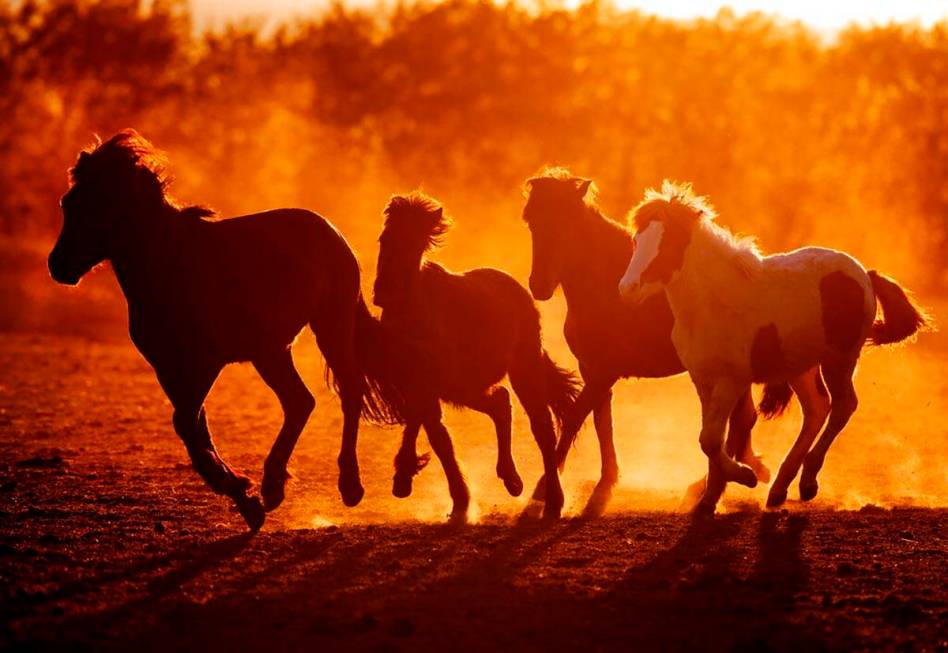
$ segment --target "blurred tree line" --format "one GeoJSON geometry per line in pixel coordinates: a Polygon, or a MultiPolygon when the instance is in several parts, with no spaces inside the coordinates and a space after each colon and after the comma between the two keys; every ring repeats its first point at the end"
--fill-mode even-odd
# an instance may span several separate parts
{"type": "Polygon", "coordinates": [[[831,38],[756,13],[739,18],[725,9],[714,18],[678,23],[592,1],[572,11],[470,0],[395,5],[387,9],[353,9],[337,3],[318,15],[265,31],[245,23],[199,34],[185,3],[172,0],[29,0],[0,6],[0,230],[10,238],[45,237],[59,229],[58,197],[66,188],[65,172],[80,148],[125,126],[134,126],[171,154],[179,195],[232,214],[278,205],[303,205],[323,212],[346,230],[377,234],[378,195],[421,185],[461,205],[484,205],[484,229],[517,229],[521,183],[544,163],[562,163],[599,182],[608,212],[617,218],[664,177],[694,181],[697,191],[709,194],[730,227],[761,234],[766,250],[789,248],[813,240],[861,255],[879,255],[890,268],[943,288],[948,282],[943,255],[948,209],[948,20],[929,29],[902,25],[849,29],[831,38]]]}

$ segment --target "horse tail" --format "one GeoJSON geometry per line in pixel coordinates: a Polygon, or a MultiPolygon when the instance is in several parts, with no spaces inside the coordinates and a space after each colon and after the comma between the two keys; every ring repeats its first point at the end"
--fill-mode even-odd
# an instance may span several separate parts
{"type": "Polygon", "coordinates": [[[388,335],[379,319],[372,315],[360,292],[356,308],[355,325],[355,342],[356,354],[365,386],[361,416],[374,423],[389,425],[404,423],[404,398],[392,372],[392,351],[393,341],[388,335]]]}
{"type": "Polygon", "coordinates": [[[563,428],[566,420],[575,403],[581,387],[580,381],[574,373],[556,364],[545,350],[541,351],[542,365],[546,389],[546,401],[553,414],[556,424],[558,433],[563,433],[563,428]]]}
{"type": "Polygon", "coordinates": [[[900,342],[913,336],[920,331],[934,329],[932,318],[914,301],[909,292],[894,280],[871,269],[868,273],[874,293],[882,309],[883,319],[875,321],[870,329],[869,340],[873,345],[886,345],[900,342]]]}
{"type": "Polygon", "coordinates": [[[773,383],[765,384],[762,398],[758,405],[758,412],[767,420],[776,418],[783,414],[789,405],[793,396],[792,388],[788,382],[773,383]]]}

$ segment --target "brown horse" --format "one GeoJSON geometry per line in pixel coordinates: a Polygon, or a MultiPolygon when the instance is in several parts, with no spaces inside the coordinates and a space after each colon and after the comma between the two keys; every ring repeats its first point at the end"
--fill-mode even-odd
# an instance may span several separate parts
{"type": "MultiPolygon", "coordinates": [[[[597,205],[592,181],[572,176],[565,168],[550,168],[526,182],[523,218],[531,230],[533,255],[530,288],[535,300],[548,300],[561,284],[568,304],[564,332],[569,347],[578,360],[585,385],[565,426],[557,448],[557,462],[561,469],[579,429],[591,410],[600,446],[602,466],[600,480],[586,510],[594,515],[603,511],[620,476],[614,444],[611,407],[612,387],[622,377],[660,378],[685,372],[670,338],[673,316],[663,293],[658,293],[634,307],[620,300],[618,284],[633,254],[633,240],[629,230],[605,216],[597,205]]],[[[731,415],[727,450],[730,455],[751,466],[759,480],[767,483],[770,473],[753,451],[749,436],[758,416],[749,390],[742,395],[731,415]]],[[[773,389],[762,401],[768,415],[776,410],[773,389]]],[[[534,498],[542,498],[543,486],[539,484],[534,498]]],[[[700,493],[704,483],[695,484],[700,493]]]]}
{"type": "Polygon", "coordinates": [[[441,400],[488,414],[494,423],[498,441],[497,473],[512,496],[520,495],[523,486],[511,454],[511,403],[508,390],[497,384],[508,374],[514,391],[529,416],[531,428],[542,454],[546,481],[545,517],[558,517],[564,502],[555,463],[556,434],[550,410],[559,422],[571,408],[579,387],[576,377],[556,365],[542,348],[539,315],[528,291],[506,273],[488,267],[456,274],[425,258],[451,226],[439,203],[418,192],[405,197],[395,196],[385,208],[373,302],[383,309],[381,321],[394,337],[409,341],[420,355],[399,364],[396,373],[404,390],[406,423],[402,444],[395,460],[394,495],[401,497],[410,495],[413,476],[427,464],[428,456],[418,457],[415,446],[420,427],[424,426],[428,438],[446,473],[453,504],[452,519],[464,520],[470,502],[469,491],[454,454],[450,436],[442,421],[441,400]]]}
{"type": "Polygon", "coordinates": [[[312,328],[341,398],[344,420],[339,467],[339,488],[345,505],[357,505],[363,496],[355,446],[360,415],[386,423],[400,420],[397,395],[373,375],[369,363],[379,327],[361,298],[359,265],[344,238],[326,219],[303,209],[282,209],[221,221],[212,220],[213,212],[203,207],[180,207],[167,193],[166,163],[161,153],[133,130],[122,131],[106,142],[81,153],[71,173],[72,186],[61,200],[65,224],[47,262],[54,280],[74,286],[86,272],[104,260],[110,261],[128,303],[130,338],[154,370],[174,409],[173,426],[185,445],[195,469],[215,492],[231,497],[252,530],[261,528],[265,511],[274,509],[283,501],[288,459],[316,403],[294,367],[290,346],[305,324],[312,328]],[[234,472],[216,453],[202,405],[223,366],[236,361],[250,361],[279,399],[286,418],[265,463],[261,499],[251,493],[251,480],[234,472]]]}

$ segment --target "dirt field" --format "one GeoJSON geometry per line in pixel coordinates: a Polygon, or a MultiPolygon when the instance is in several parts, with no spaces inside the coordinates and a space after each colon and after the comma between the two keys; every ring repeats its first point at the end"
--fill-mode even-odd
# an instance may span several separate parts
{"type": "MultiPolygon", "coordinates": [[[[201,485],[170,425],[170,408],[149,369],[127,341],[6,334],[0,340],[0,646],[18,649],[272,650],[948,650],[948,500],[944,470],[948,446],[946,352],[936,338],[913,348],[867,353],[858,381],[862,407],[827,459],[819,499],[809,506],[791,501],[783,512],[761,512],[766,489],[730,491],[715,521],[701,524],[674,512],[683,488],[702,473],[696,402],[685,378],[622,383],[617,394],[616,423],[624,478],[607,515],[595,521],[568,517],[553,525],[537,522],[524,498],[511,499],[493,474],[495,449],[487,418],[450,411],[448,420],[477,502],[474,524],[454,528],[443,523],[451,503],[437,462],[422,473],[407,501],[390,497],[390,481],[398,431],[363,427],[359,449],[367,496],[357,509],[344,509],[335,489],[335,454],[342,422],[337,402],[323,387],[321,362],[309,336],[297,343],[299,367],[320,402],[293,459],[287,501],[256,536],[247,536],[242,519],[201,485]]],[[[228,462],[256,478],[280,420],[278,404],[247,365],[228,367],[208,401],[209,423],[228,462]]],[[[599,471],[595,438],[584,432],[564,477],[569,515],[579,514],[599,471]]],[[[800,422],[796,415],[757,428],[756,444],[775,468],[800,422]]],[[[537,479],[540,458],[517,406],[513,445],[525,479],[537,479]]],[[[566,360],[556,334],[550,334],[555,352],[566,360]]]]}

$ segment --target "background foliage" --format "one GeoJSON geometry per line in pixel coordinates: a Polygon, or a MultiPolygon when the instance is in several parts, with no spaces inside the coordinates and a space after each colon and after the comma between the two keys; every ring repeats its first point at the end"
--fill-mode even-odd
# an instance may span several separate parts
{"type": "Polygon", "coordinates": [[[0,225],[7,241],[49,241],[59,228],[58,196],[66,189],[65,170],[96,132],[104,137],[132,125],[170,153],[181,199],[210,204],[228,216],[277,205],[308,206],[331,218],[363,250],[378,232],[380,210],[388,193],[421,185],[442,198],[470,235],[456,261],[503,263],[521,275],[529,268],[529,249],[519,219],[521,182],[545,163],[563,163],[600,183],[607,212],[618,218],[663,177],[694,181],[697,191],[710,194],[726,225],[760,235],[765,250],[788,249],[811,241],[840,248],[928,290],[948,285],[943,256],[948,199],[948,21],[927,29],[907,25],[851,29],[830,37],[759,14],[739,18],[724,10],[713,20],[674,22],[593,2],[573,11],[464,0],[360,11],[339,4],[318,15],[267,32],[245,23],[203,34],[194,29],[186,3],[136,0],[32,1],[0,5],[0,225]]]}

